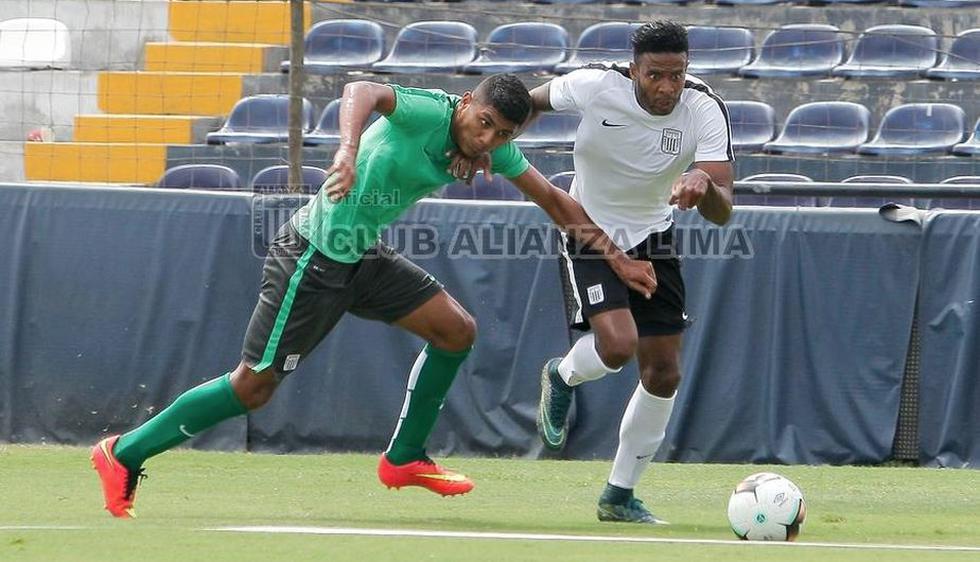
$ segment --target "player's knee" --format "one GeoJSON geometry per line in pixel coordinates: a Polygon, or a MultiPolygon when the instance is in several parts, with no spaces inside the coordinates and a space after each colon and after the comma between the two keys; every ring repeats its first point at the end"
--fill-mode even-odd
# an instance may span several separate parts
{"type": "Polygon", "coordinates": [[[257,372],[242,363],[230,376],[233,390],[241,403],[249,410],[254,410],[263,406],[270,400],[278,385],[278,378],[272,368],[257,372]]]}
{"type": "Polygon", "coordinates": [[[664,398],[668,398],[674,395],[679,385],[681,378],[679,366],[676,361],[664,360],[648,366],[642,367],[640,371],[641,383],[646,391],[656,396],[664,398]]]}
{"type": "Polygon", "coordinates": [[[605,365],[612,369],[618,369],[622,367],[632,359],[636,353],[637,347],[637,340],[636,336],[620,335],[611,337],[600,338],[598,342],[597,349],[599,355],[605,365]]]}
{"type": "Polygon", "coordinates": [[[452,322],[447,322],[443,329],[439,330],[434,334],[429,343],[438,348],[446,351],[455,352],[467,350],[473,346],[476,338],[477,329],[475,320],[468,312],[461,311],[452,322]]]}

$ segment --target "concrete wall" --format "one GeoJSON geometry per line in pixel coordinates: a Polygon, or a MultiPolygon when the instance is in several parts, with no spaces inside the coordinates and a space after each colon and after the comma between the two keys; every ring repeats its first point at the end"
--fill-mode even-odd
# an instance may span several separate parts
{"type": "MultiPolygon", "coordinates": [[[[0,71],[0,141],[24,141],[28,132],[39,127],[53,128],[56,140],[64,141],[72,139],[73,118],[76,114],[98,112],[96,89],[97,73],[89,71],[0,71]]],[[[6,176],[0,178],[15,180],[6,176]]]]}

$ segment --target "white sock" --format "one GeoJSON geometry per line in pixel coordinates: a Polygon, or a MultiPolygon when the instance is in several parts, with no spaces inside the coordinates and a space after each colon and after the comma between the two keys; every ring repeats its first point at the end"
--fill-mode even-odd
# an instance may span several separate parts
{"type": "Polygon", "coordinates": [[[572,387],[588,381],[600,379],[609,373],[618,372],[622,369],[611,369],[604,364],[595,347],[595,335],[590,332],[577,341],[559,364],[558,371],[564,381],[572,387]]]}
{"type": "Polygon", "coordinates": [[[609,483],[621,488],[632,489],[636,487],[644,471],[651,463],[652,457],[657,451],[665,436],[665,429],[669,420],[676,394],[669,398],[662,398],[648,393],[639,382],[637,387],[627,406],[621,422],[619,435],[620,440],[610,477],[609,483]]]}

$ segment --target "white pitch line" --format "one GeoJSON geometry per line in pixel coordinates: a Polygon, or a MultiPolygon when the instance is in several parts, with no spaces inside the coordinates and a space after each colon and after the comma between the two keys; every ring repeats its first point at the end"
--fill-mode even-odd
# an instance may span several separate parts
{"type": "Polygon", "coordinates": [[[784,542],[757,542],[753,541],[613,536],[483,532],[353,528],[278,526],[244,526],[204,529],[210,531],[253,533],[306,534],[312,535],[444,538],[510,540],[561,541],[616,543],[661,543],[732,546],[752,546],[845,549],[882,550],[928,551],[980,552],[980,546],[914,545],[784,542]]]}
{"type": "Polygon", "coordinates": [[[14,525],[15,526],[0,526],[0,531],[36,530],[85,530],[85,527],[75,526],[60,526],[38,525],[22,525],[18,526],[14,525]]]}

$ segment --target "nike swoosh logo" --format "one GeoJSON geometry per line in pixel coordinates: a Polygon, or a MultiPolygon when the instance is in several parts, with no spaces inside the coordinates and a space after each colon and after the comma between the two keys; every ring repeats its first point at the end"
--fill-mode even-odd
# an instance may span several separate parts
{"type": "Polygon", "coordinates": [[[465,476],[458,474],[445,474],[433,473],[431,474],[416,474],[417,477],[453,482],[462,482],[466,480],[465,476]]]}
{"type": "Polygon", "coordinates": [[[603,126],[608,127],[624,127],[627,125],[623,124],[617,124],[609,123],[607,119],[603,119],[602,124],[603,126]]]}
{"type": "Polygon", "coordinates": [[[100,442],[100,449],[104,457],[111,467],[114,467],[115,463],[114,464],[113,458],[110,451],[108,450],[107,445],[105,440],[100,442]]]}
{"type": "Polygon", "coordinates": [[[653,456],[652,454],[647,454],[649,455],[644,455],[636,456],[637,461],[638,460],[641,460],[647,458],[649,458],[653,456]]]}
{"type": "Polygon", "coordinates": [[[540,414],[542,421],[542,425],[543,431],[549,443],[558,443],[561,439],[561,432],[552,432],[552,425],[550,422],[547,412],[547,408],[540,408],[540,414]]]}
{"type": "Polygon", "coordinates": [[[194,437],[195,435],[194,433],[190,433],[182,423],[179,427],[179,431],[188,437],[194,437]]]}

